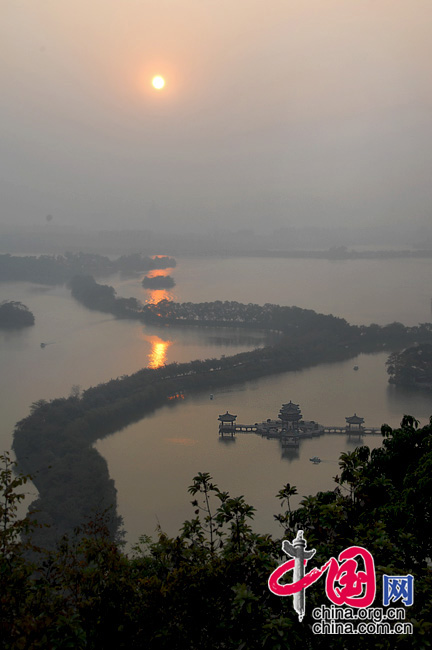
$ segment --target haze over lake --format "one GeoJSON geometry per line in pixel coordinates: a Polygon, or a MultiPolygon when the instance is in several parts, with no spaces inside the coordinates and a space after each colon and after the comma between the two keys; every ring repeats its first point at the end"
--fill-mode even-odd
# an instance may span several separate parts
{"type": "MultiPolygon", "coordinates": [[[[359,443],[338,434],[301,442],[299,450],[283,455],[279,443],[251,435],[239,435],[233,443],[219,441],[217,416],[227,410],[238,415],[238,421],[253,423],[276,415],[281,404],[290,400],[300,404],[304,417],[328,425],[345,424],[345,417],[357,412],[369,426],[379,426],[384,422],[396,427],[404,413],[411,413],[425,422],[432,412],[430,395],[401,390],[388,385],[385,367],[387,352],[274,376],[216,392],[212,401],[207,394],[191,397],[160,410],[97,444],[107,463],[118,490],[119,512],[124,516],[128,542],[135,542],[141,533],[152,534],[158,521],[167,532],[174,535],[183,521],[192,516],[187,488],[197,471],[210,471],[221,488],[235,495],[242,494],[257,508],[256,529],[273,531],[272,514],[277,512],[276,493],[286,481],[298,486],[299,496],[332,487],[332,477],[338,472],[338,453],[359,443]],[[311,464],[308,459],[316,454],[324,460],[318,467],[311,464]]],[[[267,334],[232,329],[151,328],[132,321],[116,320],[106,314],[87,310],[72,299],[66,287],[47,287],[23,283],[9,283],[0,285],[2,299],[22,300],[36,316],[36,326],[25,331],[0,334],[2,447],[10,449],[12,425],[27,414],[32,401],[68,395],[74,384],[84,388],[136,371],[155,362],[155,352],[164,363],[228,355],[265,344],[267,334]]],[[[397,320],[409,325],[430,321],[430,260],[365,260],[349,261],[213,258],[209,259],[179,259],[177,267],[171,272],[177,284],[167,297],[182,301],[236,300],[240,302],[276,303],[301,307],[342,317],[354,324],[387,323],[397,320]]],[[[141,277],[124,279],[114,276],[101,281],[114,286],[120,296],[150,300],[150,295],[141,287],[141,277]]],[[[366,444],[379,445],[380,436],[367,438],[366,444]]]]}

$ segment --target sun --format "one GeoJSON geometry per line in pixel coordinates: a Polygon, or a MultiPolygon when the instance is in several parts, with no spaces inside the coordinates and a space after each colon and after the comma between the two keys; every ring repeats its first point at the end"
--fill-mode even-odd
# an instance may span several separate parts
{"type": "Polygon", "coordinates": [[[162,90],[165,85],[165,81],[163,77],[159,76],[155,76],[154,78],[153,76],[152,83],[153,87],[157,90],[162,90]]]}

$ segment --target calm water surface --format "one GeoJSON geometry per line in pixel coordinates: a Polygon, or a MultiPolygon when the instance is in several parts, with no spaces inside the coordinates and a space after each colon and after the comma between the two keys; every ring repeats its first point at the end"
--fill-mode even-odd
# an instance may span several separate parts
{"type": "MultiPolygon", "coordinates": [[[[377,323],[381,325],[397,321],[409,326],[431,321],[432,277],[432,260],[426,259],[348,260],[337,261],[297,259],[229,258],[225,260],[210,258],[180,259],[172,274],[177,284],[173,291],[174,298],[182,301],[203,302],[217,300],[234,300],[245,303],[293,305],[344,318],[352,324],[364,324],[377,323]]],[[[145,297],[145,292],[137,280],[129,280],[116,286],[119,293],[126,297],[130,295],[145,297]]]]}
{"type": "MultiPolygon", "coordinates": [[[[165,408],[116,434],[98,442],[97,448],[108,461],[111,475],[116,480],[120,509],[130,541],[137,540],[141,533],[153,534],[158,522],[167,533],[176,534],[183,521],[194,516],[187,490],[197,472],[210,472],[221,489],[229,491],[233,496],[244,495],[247,501],[258,509],[255,528],[262,532],[278,532],[272,516],[278,512],[278,501],[273,497],[288,482],[297,486],[299,496],[294,501],[294,505],[305,495],[336,487],[332,479],[338,472],[338,458],[341,451],[354,449],[360,442],[343,435],[328,435],[302,441],[298,450],[284,452],[277,440],[268,440],[254,434],[238,434],[235,439],[219,439],[217,415],[228,411],[237,415],[240,423],[252,423],[277,416],[281,404],[291,399],[300,404],[304,417],[328,425],[345,425],[345,417],[358,412],[369,426],[381,426],[385,421],[392,426],[398,425],[404,412],[413,413],[425,423],[432,412],[430,401],[426,396],[397,390],[388,385],[384,364],[387,357],[386,353],[374,355],[361,355],[353,360],[271,377],[215,393],[213,401],[206,395],[189,397],[183,403],[165,408]],[[309,459],[316,455],[324,461],[318,465],[312,464],[309,459]],[[360,365],[357,373],[353,369],[354,364],[360,365]]],[[[364,444],[374,447],[380,444],[381,436],[365,436],[364,444]]]]}
{"type": "Polygon", "coordinates": [[[50,399],[69,395],[72,386],[79,385],[82,389],[137,371],[143,367],[174,361],[182,362],[200,358],[212,358],[252,349],[261,345],[269,339],[263,332],[246,332],[241,329],[230,328],[222,331],[211,328],[191,330],[183,328],[158,328],[146,327],[135,321],[117,320],[109,314],[88,310],[75,301],[65,287],[44,287],[23,283],[1,283],[0,288],[0,300],[12,299],[24,302],[35,315],[35,326],[19,331],[0,331],[0,405],[2,416],[0,435],[1,448],[5,450],[11,446],[11,432],[16,421],[26,416],[31,403],[41,398],[50,399]],[[40,347],[41,341],[47,344],[45,348],[40,347]]]}
{"type": "MultiPolygon", "coordinates": [[[[119,493],[119,509],[124,518],[128,542],[133,544],[141,533],[152,534],[158,521],[167,532],[174,535],[183,521],[193,516],[187,489],[197,471],[210,471],[219,486],[235,495],[243,494],[257,509],[256,530],[275,532],[272,515],[277,512],[278,503],[274,496],[286,481],[297,485],[299,496],[334,487],[332,478],[338,471],[337,459],[341,450],[354,448],[357,443],[337,434],[301,442],[299,450],[284,455],[278,443],[248,433],[228,442],[218,440],[217,416],[227,410],[236,413],[240,422],[253,422],[276,416],[281,404],[290,400],[300,404],[304,417],[326,424],[344,424],[346,416],[358,412],[371,427],[386,422],[396,427],[404,413],[411,413],[425,422],[432,412],[431,395],[401,391],[387,385],[384,353],[263,379],[219,392],[211,402],[208,395],[189,397],[183,402],[165,408],[97,444],[107,461],[119,493]],[[319,465],[310,464],[309,457],[319,455],[324,461],[319,465]]],[[[228,355],[264,344],[265,335],[235,330],[148,328],[132,321],[116,320],[108,314],[89,311],[74,301],[65,287],[42,287],[24,283],[0,284],[0,299],[22,300],[35,313],[36,325],[22,332],[0,333],[0,405],[2,412],[1,449],[10,449],[13,424],[26,415],[32,401],[68,395],[75,383],[84,388],[160,363],[228,355]],[[41,350],[41,341],[50,344],[41,350]]],[[[409,325],[431,321],[431,260],[368,260],[332,262],[324,260],[247,259],[182,259],[171,273],[177,284],[171,292],[157,296],[196,302],[218,300],[295,305],[346,318],[350,323],[383,324],[397,320],[409,325]]],[[[119,296],[134,296],[146,302],[156,297],[142,288],[141,277],[125,279],[116,275],[101,282],[114,285],[119,296]]],[[[364,441],[372,446],[380,443],[380,437],[370,437],[364,441]]]]}

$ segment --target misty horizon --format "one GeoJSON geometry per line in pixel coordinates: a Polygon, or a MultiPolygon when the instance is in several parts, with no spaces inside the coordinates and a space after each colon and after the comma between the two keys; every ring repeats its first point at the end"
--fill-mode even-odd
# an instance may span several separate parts
{"type": "Polygon", "coordinates": [[[97,0],[90,6],[82,0],[69,4],[38,0],[22,6],[1,0],[3,23],[0,29],[4,52],[0,71],[3,93],[2,120],[1,223],[19,226],[44,225],[49,214],[52,226],[185,232],[225,230],[279,231],[287,228],[350,229],[379,227],[419,233],[430,225],[431,102],[430,75],[432,6],[426,0],[365,2],[334,1],[302,3],[282,0],[205,3],[187,0],[182,3],[152,0],[144,5],[97,0]],[[167,85],[159,93],[150,87],[152,75],[163,74],[167,85]]]}
{"type": "Polygon", "coordinates": [[[304,228],[284,227],[274,230],[260,231],[254,228],[234,230],[220,227],[212,230],[197,227],[193,230],[135,229],[121,228],[102,229],[60,225],[48,222],[31,226],[0,226],[0,254],[8,253],[29,254],[64,254],[67,250],[107,254],[143,253],[147,254],[202,255],[209,254],[219,256],[241,254],[249,255],[270,253],[281,254],[319,252],[339,255],[343,254],[379,251],[386,253],[396,252],[409,254],[424,251],[427,256],[432,250],[432,228],[423,227],[413,230],[408,225],[390,229],[384,226],[329,229],[314,227],[304,228]]]}

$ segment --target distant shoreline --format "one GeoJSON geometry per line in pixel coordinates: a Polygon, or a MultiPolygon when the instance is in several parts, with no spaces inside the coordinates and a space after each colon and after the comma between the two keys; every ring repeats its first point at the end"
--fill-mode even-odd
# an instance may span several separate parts
{"type": "MultiPolygon", "coordinates": [[[[18,234],[0,230],[1,242],[0,255],[35,256],[47,255],[64,256],[66,251],[72,251],[73,255],[97,255],[113,257],[135,255],[153,256],[155,250],[162,254],[177,257],[208,258],[230,258],[235,257],[258,258],[339,259],[355,260],[364,259],[432,258],[432,245],[430,236],[407,247],[405,243],[383,243],[383,239],[377,243],[359,244],[351,243],[352,239],[346,239],[346,244],[334,243],[327,238],[317,241],[318,248],[313,244],[299,242],[294,249],[291,243],[277,237],[251,241],[241,237],[238,233],[231,233],[226,236],[205,238],[197,236],[171,238],[163,235],[150,234],[142,231],[106,232],[92,231],[85,233],[68,233],[60,231],[44,230],[18,234]]],[[[338,241],[344,241],[339,236],[338,241]]]]}
{"type": "MultiPolygon", "coordinates": [[[[335,261],[340,260],[370,260],[415,259],[432,259],[432,249],[421,249],[417,250],[407,249],[395,249],[363,250],[349,249],[345,251],[335,249],[319,250],[276,250],[260,249],[251,251],[237,250],[222,251],[208,250],[201,250],[196,250],[167,251],[171,255],[181,256],[187,258],[202,259],[258,258],[289,259],[311,259],[335,261]]],[[[38,258],[42,256],[54,257],[56,253],[36,252],[12,252],[0,249],[0,256],[7,255],[12,255],[16,257],[27,257],[38,258]]],[[[107,252],[96,252],[87,254],[101,254],[108,256],[107,252]]]]}
{"type": "MultiPolygon", "coordinates": [[[[238,257],[258,257],[281,258],[308,259],[346,260],[379,259],[424,258],[432,258],[432,250],[386,250],[368,251],[346,250],[342,247],[333,249],[314,251],[303,250],[283,251],[279,250],[273,251],[265,250],[250,252],[240,252],[235,255],[238,257]]],[[[231,257],[233,255],[226,255],[231,257]]]]}

